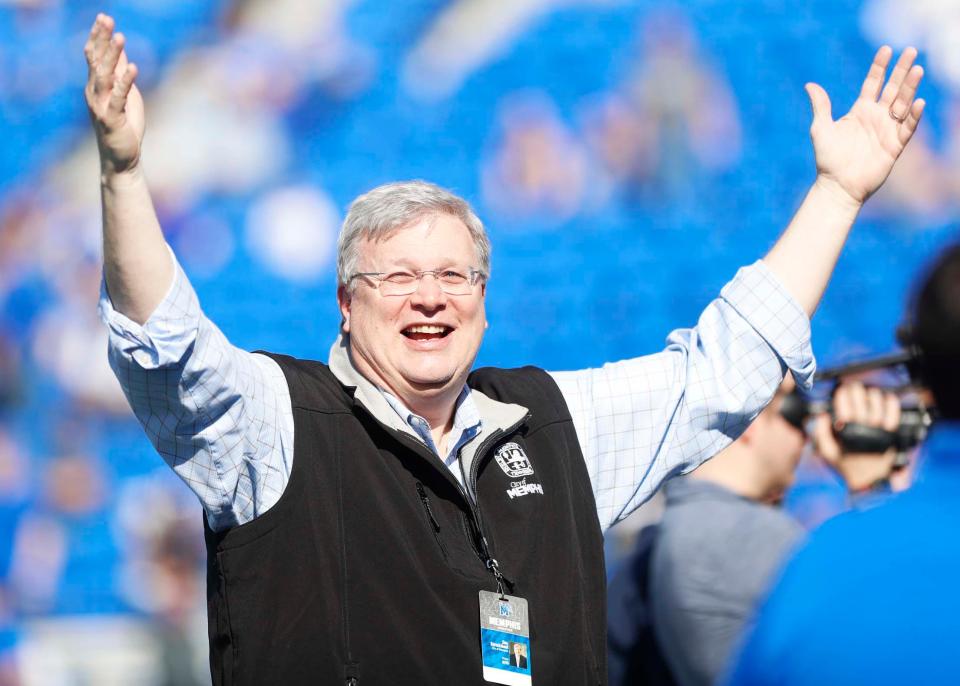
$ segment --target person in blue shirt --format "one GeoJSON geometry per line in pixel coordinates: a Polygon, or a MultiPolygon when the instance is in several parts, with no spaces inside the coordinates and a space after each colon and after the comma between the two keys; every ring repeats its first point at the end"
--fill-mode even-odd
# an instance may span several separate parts
{"type": "Polygon", "coordinates": [[[944,252],[920,287],[908,313],[911,344],[917,353],[917,361],[911,368],[912,379],[928,391],[938,414],[920,454],[919,477],[912,488],[875,507],[837,517],[817,530],[791,560],[759,614],[756,624],[727,680],[737,686],[812,684],[819,686],[862,684],[954,684],[960,682],[957,642],[960,632],[960,355],[960,243],[944,252]]]}

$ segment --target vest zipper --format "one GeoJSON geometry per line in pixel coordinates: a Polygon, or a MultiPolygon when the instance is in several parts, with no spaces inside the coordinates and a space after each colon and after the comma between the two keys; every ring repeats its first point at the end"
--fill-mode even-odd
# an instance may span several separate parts
{"type": "MultiPolygon", "coordinates": [[[[498,561],[493,557],[490,546],[483,529],[483,521],[478,498],[470,499],[469,491],[476,494],[476,482],[480,466],[486,456],[486,452],[502,435],[508,435],[529,419],[531,415],[528,411],[522,418],[506,429],[493,432],[478,448],[472,462],[469,477],[467,481],[467,501],[471,510],[479,539],[481,558],[488,570],[490,570],[497,582],[498,591],[502,596],[504,589],[504,582],[512,590],[515,584],[501,573],[498,561]]],[[[461,449],[458,453],[462,474],[463,463],[460,458],[461,449]]]]}
{"type": "Polygon", "coordinates": [[[440,535],[440,525],[433,512],[429,499],[421,482],[416,482],[416,489],[424,508],[434,534],[434,536],[444,556],[449,557],[446,547],[440,535]]]}

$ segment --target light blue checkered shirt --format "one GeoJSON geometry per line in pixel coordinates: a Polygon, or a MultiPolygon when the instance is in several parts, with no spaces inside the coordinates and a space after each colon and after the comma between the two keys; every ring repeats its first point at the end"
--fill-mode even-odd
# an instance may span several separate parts
{"type": "MultiPolygon", "coordinates": [[[[815,368],[808,317],[761,261],[740,270],[705,309],[694,328],[673,330],[662,352],[580,371],[551,372],[570,410],[595,494],[600,522],[605,529],[649,499],[666,477],[691,470],[733,441],[770,400],[788,368],[802,386],[809,386],[815,368]]],[[[100,313],[110,330],[109,359],[132,408],[160,455],[198,496],[215,531],[251,521],[278,501],[291,475],[294,426],[289,392],[282,371],[272,359],[233,347],[218,328],[203,315],[193,288],[177,263],[171,289],[143,327],[114,310],[104,288],[101,294],[100,313]]],[[[481,419],[466,387],[456,411],[454,438],[445,461],[459,480],[456,450],[479,432],[481,419]]],[[[390,404],[435,453],[428,427],[394,398],[390,404]]]]}

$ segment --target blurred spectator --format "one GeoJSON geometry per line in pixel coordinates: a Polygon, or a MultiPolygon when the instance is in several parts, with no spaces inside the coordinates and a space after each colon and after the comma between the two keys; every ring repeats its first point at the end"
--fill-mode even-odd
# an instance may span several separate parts
{"type": "Polygon", "coordinates": [[[203,615],[196,612],[204,597],[205,577],[200,572],[206,559],[201,538],[195,531],[184,527],[179,522],[170,526],[156,542],[152,553],[152,586],[157,599],[156,616],[157,637],[160,649],[163,678],[162,686],[201,686],[211,681],[203,645],[203,615]]]}
{"type": "Polygon", "coordinates": [[[99,359],[91,359],[90,351],[105,349],[108,335],[99,324],[94,305],[99,291],[100,273],[96,262],[91,259],[75,259],[51,280],[60,298],[39,314],[34,324],[32,335],[32,357],[81,406],[111,414],[129,416],[129,408],[108,363],[99,359]]]}
{"type": "Polygon", "coordinates": [[[483,166],[482,184],[485,201],[492,210],[512,218],[523,219],[525,224],[532,222],[558,223],[570,218],[580,210],[588,179],[585,153],[580,143],[562,121],[553,102],[543,92],[514,93],[501,103],[499,122],[501,131],[492,156],[483,166]]]}
{"type": "Polygon", "coordinates": [[[924,445],[918,479],[911,489],[872,509],[836,517],[815,532],[788,565],[762,609],[729,680],[733,684],[852,684],[957,683],[960,669],[955,658],[955,640],[960,630],[960,591],[956,582],[960,553],[956,533],[960,525],[960,481],[957,460],[960,443],[960,246],[954,246],[941,255],[930,274],[924,279],[908,312],[911,342],[919,356],[911,372],[915,381],[929,389],[939,415],[924,445]]]}
{"type": "Polygon", "coordinates": [[[923,219],[920,227],[952,220],[960,206],[960,58],[955,48],[957,31],[960,24],[960,5],[950,0],[930,0],[918,3],[904,3],[891,0],[867,0],[860,10],[860,23],[867,38],[874,42],[890,42],[901,45],[913,44],[922,51],[933,79],[943,87],[945,104],[942,130],[936,138],[928,132],[915,141],[870,208],[870,213],[879,216],[888,216],[892,213],[923,219]]]}
{"type": "Polygon", "coordinates": [[[15,686],[19,684],[15,659],[15,653],[19,637],[19,621],[15,592],[10,583],[10,567],[14,552],[12,534],[30,495],[30,469],[24,449],[8,431],[0,424],[0,686],[15,686]]]}
{"type": "Polygon", "coordinates": [[[446,98],[454,94],[469,76],[504,52],[538,19],[566,0],[456,0],[444,7],[406,57],[403,67],[403,82],[409,93],[422,100],[433,101],[446,98]]]}
{"type": "Polygon", "coordinates": [[[13,338],[0,323],[0,413],[8,409],[12,409],[24,402],[24,381],[21,368],[22,364],[21,356],[13,338]]]}
{"type": "Polygon", "coordinates": [[[0,424],[0,511],[22,505],[26,500],[29,494],[30,484],[30,476],[29,467],[23,446],[19,444],[12,434],[0,424]]]}
{"type": "Polygon", "coordinates": [[[725,78],[702,54],[692,25],[679,9],[655,11],[642,25],[638,41],[642,50],[625,81],[616,92],[600,101],[588,114],[588,139],[607,172],[632,195],[663,201],[686,193],[701,170],[724,170],[736,163],[740,156],[740,126],[735,99],[725,78]]]}
{"type": "Polygon", "coordinates": [[[62,523],[47,515],[31,512],[21,516],[14,534],[14,543],[8,581],[17,612],[25,616],[48,613],[53,610],[66,562],[68,544],[66,530],[62,523]]]}
{"type": "MultiPolygon", "coordinates": [[[[684,478],[673,479],[665,484],[666,508],[661,522],[643,533],[633,557],[609,585],[609,679],[613,686],[641,683],[680,684],[684,686],[710,686],[722,672],[737,641],[784,558],[803,535],[802,527],[776,506],[791,483],[805,443],[805,431],[780,409],[794,383],[786,381],[775,398],[734,444],[684,478]]],[[[843,451],[834,436],[828,415],[817,417],[817,444],[819,452],[843,477],[852,491],[865,491],[892,472],[896,450],[880,454],[860,454],[843,451]]],[[[899,399],[894,395],[853,383],[840,386],[833,397],[837,422],[879,426],[890,432],[899,426],[899,399]]]]}
{"type": "Polygon", "coordinates": [[[205,553],[201,520],[194,510],[194,505],[167,471],[163,470],[127,482],[119,498],[118,511],[118,530],[126,554],[122,575],[124,596],[131,604],[152,618],[158,651],[160,686],[201,686],[210,682],[205,645],[206,619],[202,610],[205,590],[205,553]],[[142,516],[144,510],[152,513],[148,519],[142,516]]]}
{"type": "Polygon", "coordinates": [[[64,599],[66,571],[71,564],[81,570],[92,553],[95,559],[98,542],[89,538],[91,522],[100,518],[106,505],[108,492],[101,464],[89,454],[75,452],[61,455],[47,461],[42,472],[39,496],[20,517],[14,533],[14,543],[9,576],[9,582],[17,611],[27,616],[49,613],[64,606],[69,607],[76,598],[64,599]]]}
{"type": "Polygon", "coordinates": [[[30,253],[37,248],[31,245],[32,239],[30,227],[32,223],[32,208],[30,200],[26,193],[9,192],[0,206],[0,305],[4,304],[8,295],[19,283],[28,268],[30,253]]]}

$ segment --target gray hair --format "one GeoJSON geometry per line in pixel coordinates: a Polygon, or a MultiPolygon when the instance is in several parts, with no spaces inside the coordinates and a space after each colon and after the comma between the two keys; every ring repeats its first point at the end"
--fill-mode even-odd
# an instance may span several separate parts
{"type": "Polygon", "coordinates": [[[339,285],[345,286],[349,278],[356,273],[359,256],[359,243],[365,239],[373,241],[384,240],[394,233],[425,217],[445,214],[459,219],[467,228],[474,242],[478,263],[477,268],[487,277],[490,273],[490,243],[482,223],[466,201],[452,193],[434,184],[420,180],[413,180],[382,185],[358,197],[351,204],[338,237],[337,273],[339,285]]]}

